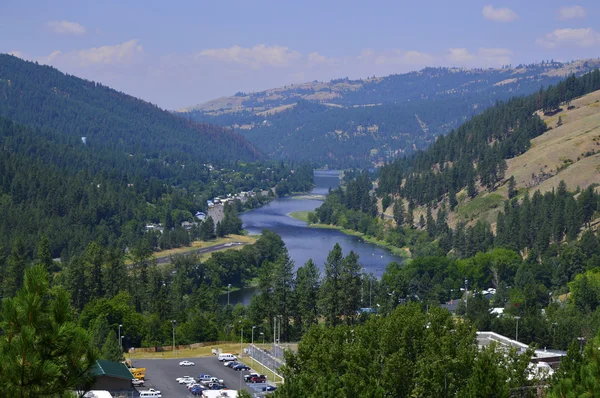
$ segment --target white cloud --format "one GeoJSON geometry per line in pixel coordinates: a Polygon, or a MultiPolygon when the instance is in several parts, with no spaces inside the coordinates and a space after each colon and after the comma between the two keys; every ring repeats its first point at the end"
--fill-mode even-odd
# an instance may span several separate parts
{"type": "Polygon", "coordinates": [[[600,33],[591,28],[566,28],[562,29],[557,29],[536,40],[537,44],[547,48],[552,49],[559,47],[566,46],[591,47],[600,45],[600,33]]]}
{"type": "Polygon", "coordinates": [[[199,52],[196,56],[196,60],[201,60],[205,59],[242,65],[254,69],[259,69],[265,67],[286,67],[290,65],[295,61],[299,60],[303,56],[297,51],[291,50],[285,46],[268,46],[264,44],[259,44],[251,48],[244,48],[236,45],[228,48],[207,49],[199,52]]]}
{"type": "Polygon", "coordinates": [[[106,45],[107,46],[96,47],[65,53],[59,51],[55,51],[39,60],[41,63],[50,64],[58,64],[70,66],[85,67],[93,65],[114,65],[130,63],[137,54],[143,53],[143,48],[137,39],[133,39],[126,42],[112,46],[106,45]]]}
{"type": "Polygon", "coordinates": [[[368,48],[362,50],[360,54],[356,59],[364,63],[379,65],[425,65],[435,61],[435,57],[427,53],[412,50],[406,51],[399,49],[393,49],[382,51],[378,51],[368,48]]]}
{"type": "Polygon", "coordinates": [[[495,8],[491,5],[485,5],[482,10],[482,14],[485,19],[491,20],[497,22],[510,22],[515,20],[520,17],[512,10],[508,8],[495,8]]]}
{"type": "Polygon", "coordinates": [[[567,7],[562,7],[558,12],[558,19],[564,20],[568,19],[585,18],[587,13],[584,7],[577,5],[567,7]]]}
{"type": "Polygon", "coordinates": [[[463,65],[470,62],[476,58],[473,54],[470,54],[466,48],[450,48],[448,50],[447,59],[452,63],[459,65],[463,65]]]}
{"type": "Polygon", "coordinates": [[[76,22],[63,20],[61,21],[49,21],[46,25],[48,29],[57,34],[70,35],[74,35],[78,36],[86,34],[87,30],[84,26],[76,22]]]}
{"type": "Polygon", "coordinates": [[[479,48],[476,53],[471,53],[465,48],[449,48],[445,59],[455,66],[489,67],[497,67],[503,65],[510,64],[511,62],[512,50],[505,48],[479,48]]]}
{"type": "Polygon", "coordinates": [[[13,51],[8,52],[8,54],[22,59],[25,59],[25,56],[23,52],[17,50],[13,50],[13,51]]]}

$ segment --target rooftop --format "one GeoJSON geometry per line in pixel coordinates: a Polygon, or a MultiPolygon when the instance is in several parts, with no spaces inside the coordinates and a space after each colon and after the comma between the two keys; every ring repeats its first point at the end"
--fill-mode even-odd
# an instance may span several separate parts
{"type": "Polygon", "coordinates": [[[122,363],[104,360],[97,360],[91,370],[94,376],[106,376],[124,379],[130,380],[133,379],[133,376],[127,367],[122,363]]]}

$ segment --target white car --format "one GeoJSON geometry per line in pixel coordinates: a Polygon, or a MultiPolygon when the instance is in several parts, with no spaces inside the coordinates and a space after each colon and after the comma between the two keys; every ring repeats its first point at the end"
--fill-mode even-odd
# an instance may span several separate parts
{"type": "Polygon", "coordinates": [[[176,381],[179,382],[184,379],[189,379],[193,377],[190,376],[185,376],[177,378],[176,377],[176,381]]]}
{"type": "Polygon", "coordinates": [[[195,363],[190,361],[184,360],[179,363],[179,366],[195,366],[195,363]]]}
{"type": "Polygon", "coordinates": [[[237,361],[226,361],[222,363],[225,365],[223,366],[227,367],[232,363],[237,361]]]}
{"type": "Polygon", "coordinates": [[[186,385],[190,383],[196,382],[195,379],[190,377],[191,378],[186,378],[179,380],[179,384],[184,384],[186,385]]]}
{"type": "Polygon", "coordinates": [[[144,380],[139,379],[135,378],[131,380],[132,385],[135,386],[143,386],[144,384],[144,380]]]}

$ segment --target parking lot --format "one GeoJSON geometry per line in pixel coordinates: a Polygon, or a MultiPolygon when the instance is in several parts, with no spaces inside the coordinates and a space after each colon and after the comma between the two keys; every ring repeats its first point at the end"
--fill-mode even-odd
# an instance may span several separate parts
{"type": "Polygon", "coordinates": [[[241,372],[226,367],[214,357],[185,358],[167,359],[138,359],[134,361],[134,366],[140,368],[146,368],[146,377],[144,386],[137,389],[141,391],[151,388],[161,391],[162,398],[183,398],[194,397],[188,391],[185,385],[180,385],[175,379],[179,377],[188,376],[196,378],[201,374],[208,374],[223,380],[228,389],[238,390],[245,389],[255,396],[260,396],[264,394],[254,395],[263,388],[264,384],[246,384],[243,379],[244,375],[249,374],[248,370],[241,372]],[[188,360],[194,362],[196,366],[179,366],[179,361],[188,360]]]}

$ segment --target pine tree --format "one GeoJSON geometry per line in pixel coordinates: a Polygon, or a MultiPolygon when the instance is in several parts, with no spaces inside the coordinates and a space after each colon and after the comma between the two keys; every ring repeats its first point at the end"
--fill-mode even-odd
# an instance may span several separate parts
{"type": "Polygon", "coordinates": [[[339,317],[341,314],[341,304],[339,298],[341,283],[342,264],[343,260],[342,250],[340,245],[336,243],[333,249],[329,253],[325,265],[325,276],[321,288],[321,304],[322,312],[328,325],[334,326],[338,324],[340,320],[339,317]]]}
{"type": "Polygon", "coordinates": [[[101,350],[103,346],[107,339],[110,329],[105,315],[99,315],[93,322],[91,326],[91,330],[90,330],[92,341],[98,350],[101,350]]]}
{"type": "Polygon", "coordinates": [[[26,250],[22,240],[19,236],[15,241],[7,261],[6,271],[3,283],[3,287],[4,297],[13,297],[18,290],[22,287],[25,270],[27,265],[26,254],[26,250]]]}
{"type": "Polygon", "coordinates": [[[508,198],[511,199],[517,195],[516,184],[514,176],[511,175],[508,182],[508,198]]]}
{"type": "Polygon", "coordinates": [[[358,262],[359,256],[352,251],[342,260],[342,267],[340,275],[340,279],[341,291],[340,290],[341,313],[345,318],[348,323],[352,323],[360,306],[360,301],[361,271],[362,266],[358,262]]]}
{"type": "Polygon", "coordinates": [[[51,253],[50,248],[49,241],[45,233],[41,238],[38,246],[37,255],[38,262],[45,267],[49,273],[53,268],[54,264],[51,253]]]}
{"type": "Polygon", "coordinates": [[[403,203],[402,198],[398,198],[394,203],[393,208],[393,216],[394,220],[399,227],[403,225],[404,223],[404,207],[403,203]]]}
{"type": "Polygon", "coordinates": [[[0,389],[2,396],[15,397],[62,396],[69,391],[89,389],[93,380],[90,371],[96,360],[95,349],[87,331],[79,327],[73,320],[67,292],[60,288],[49,291],[47,273],[43,266],[37,265],[26,270],[23,286],[14,298],[3,300],[0,324],[3,334],[0,340],[0,389]]]}
{"type": "Polygon", "coordinates": [[[219,237],[223,237],[225,236],[225,232],[222,224],[221,221],[218,221],[216,227],[216,236],[219,237]]]}
{"type": "Polygon", "coordinates": [[[299,267],[296,272],[296,293],[298,304],[298,312],[300,320],[302,334],[307,333],[311,326],[317,324],[318,318],[318,297],[320,285],[320,271],[313,261],[309,259],[304,266],[299,267]]]}
{"type": "Polygon", "coordinates": [[[108,334],[106,340],[101,349],[100,358],[111,361],[118,362],[122,361],[123,357],[123,353],[121,348],[116,334],[114,330],[111,330],[108,334]]]}
{"type": "Polygon", "coordinates": [[[427,233],[428,233],[430,237],[434,237],[436,234],[436,228],[435,221],[432,214],[432,210],[430,206],[427,207],[426,218],[426,225],[427,233]]]}

